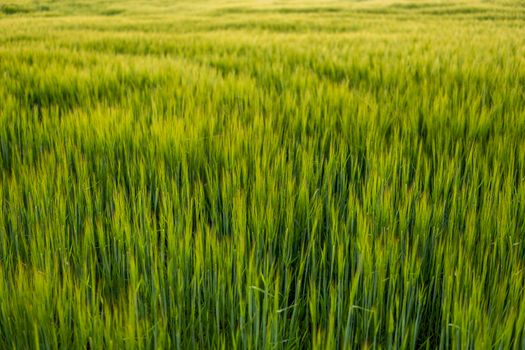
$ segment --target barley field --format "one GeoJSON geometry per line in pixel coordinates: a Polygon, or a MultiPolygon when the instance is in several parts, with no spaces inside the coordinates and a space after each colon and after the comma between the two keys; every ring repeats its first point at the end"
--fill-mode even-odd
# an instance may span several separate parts
{"type": "Polygon", "coordinates": [[[330,0],[326,1],[258,0],[150,0],[1,0],[0,9],[0,349],[525,349],[525,2],[521,0],[330,0]]]}

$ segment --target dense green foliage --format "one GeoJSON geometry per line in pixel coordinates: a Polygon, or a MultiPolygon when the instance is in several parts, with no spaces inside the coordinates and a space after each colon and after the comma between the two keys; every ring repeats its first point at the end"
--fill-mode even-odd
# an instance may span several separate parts
{"type": "Polygon", "coordinates": [[[525,2],[516,0],[478,1],[251,2],[151,1],[12,1],[0,6],[0,348],[110,349],[115,348],[491,348],[525,348],[525,2]]]}

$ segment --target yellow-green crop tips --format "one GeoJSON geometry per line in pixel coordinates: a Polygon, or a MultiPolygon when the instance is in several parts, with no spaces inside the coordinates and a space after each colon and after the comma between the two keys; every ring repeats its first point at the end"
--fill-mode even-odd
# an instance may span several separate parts
{"type": "Polygon", "coordinates": [[[0,349],[525,349],[525,3],[521,0],[250,1],[78,0],[0,0],[0,349]]]}

